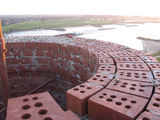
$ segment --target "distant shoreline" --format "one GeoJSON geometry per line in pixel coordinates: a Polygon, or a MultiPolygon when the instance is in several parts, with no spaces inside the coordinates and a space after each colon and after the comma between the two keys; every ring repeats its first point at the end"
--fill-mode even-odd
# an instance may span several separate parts
{"type": "Polygon", "coordinates": [[[160,41],[160,39],[154,39],[142,37],[137,37],[137,39],[145,40],[154,41],[160,41]]]}

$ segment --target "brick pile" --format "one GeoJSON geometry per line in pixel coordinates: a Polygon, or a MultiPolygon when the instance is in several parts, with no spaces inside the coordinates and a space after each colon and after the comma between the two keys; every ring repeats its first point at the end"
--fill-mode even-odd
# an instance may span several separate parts
{"type": "Polygon", "coordinates": [[[160,115],[159,108],[159,93],[160,65],[158,61],[154,58],[145,54],[145,53],[114,43],[90,39],[80,38],[52,37],[47,36],[43,37],[15,37],[7,38],[7,43],[6,44],[8,51],[6,54],[6,58],[10,87],[13,97],[22,95],[36,86],[43,83],[50,78],[54,77],[55,75],[59,74],[61,78],[55,81],[43,89],[51,88],[51,90],[61,93],[62,91],[66,92],[67,100],[67,108],[78,115],[82,117],[87,114],[90,119],[97,120],[132,120],[136,119],[141,120],[147,120],[151,119],[158,120],[160,115]],[[12,39],[16,40],[13,43],[12,39]]]}

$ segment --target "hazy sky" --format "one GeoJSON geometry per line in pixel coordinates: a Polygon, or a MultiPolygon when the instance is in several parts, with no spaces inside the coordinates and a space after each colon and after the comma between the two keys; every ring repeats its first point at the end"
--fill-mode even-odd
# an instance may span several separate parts
{"type": "Polygon", "coordinates": [[[147,16],[145,15],[152,16],[160,16],[160,0],[0,0],[0,15],[9,14],[98,14],[102,15],[106,14],[123,15],[142,15],[147,16]]]}

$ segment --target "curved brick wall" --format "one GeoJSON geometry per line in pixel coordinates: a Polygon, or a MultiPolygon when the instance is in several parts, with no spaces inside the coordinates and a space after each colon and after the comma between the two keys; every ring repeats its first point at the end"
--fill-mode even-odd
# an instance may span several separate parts
{"type": "Polygon", "coordinates": [[[64,94],[66,91],[67,99],[67,108],[80,116],[88,115],[88,117],[94,120],[100,119],[101,120],[119,120],[117,119],[127,120],[139,118],[137,120],[159,119],[159,110],[160,102],[159,87],[153,85],[159,85],[158,80],[160,77],[160,64],[156,59],[136,50],[114,43],[82,38],[52,37],[14,37],[6,38],[6,46],[8,50],[6,54],[7,69],[12,97],[20,96],[25,94],[37,86],[54,77],[58,74],[61,77],[42,89],[42,91],[49,91],[59,104],[63,107],[65,103],[63,103],[66,98],[64,94]],[[11,40],[17,41],[15,43],[11,40]]]}

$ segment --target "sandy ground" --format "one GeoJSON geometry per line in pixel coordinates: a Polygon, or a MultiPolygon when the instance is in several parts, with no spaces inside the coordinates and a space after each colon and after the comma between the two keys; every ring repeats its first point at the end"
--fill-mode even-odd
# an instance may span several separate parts
{"type": "Polygon", "coordinates": [[[148,54],[152,54],[158,51],[159,49],[160,51],[160,41],[154,41],[146,40],[142,40],[143,46],[143,52],[147,53],[148,54]]]}

